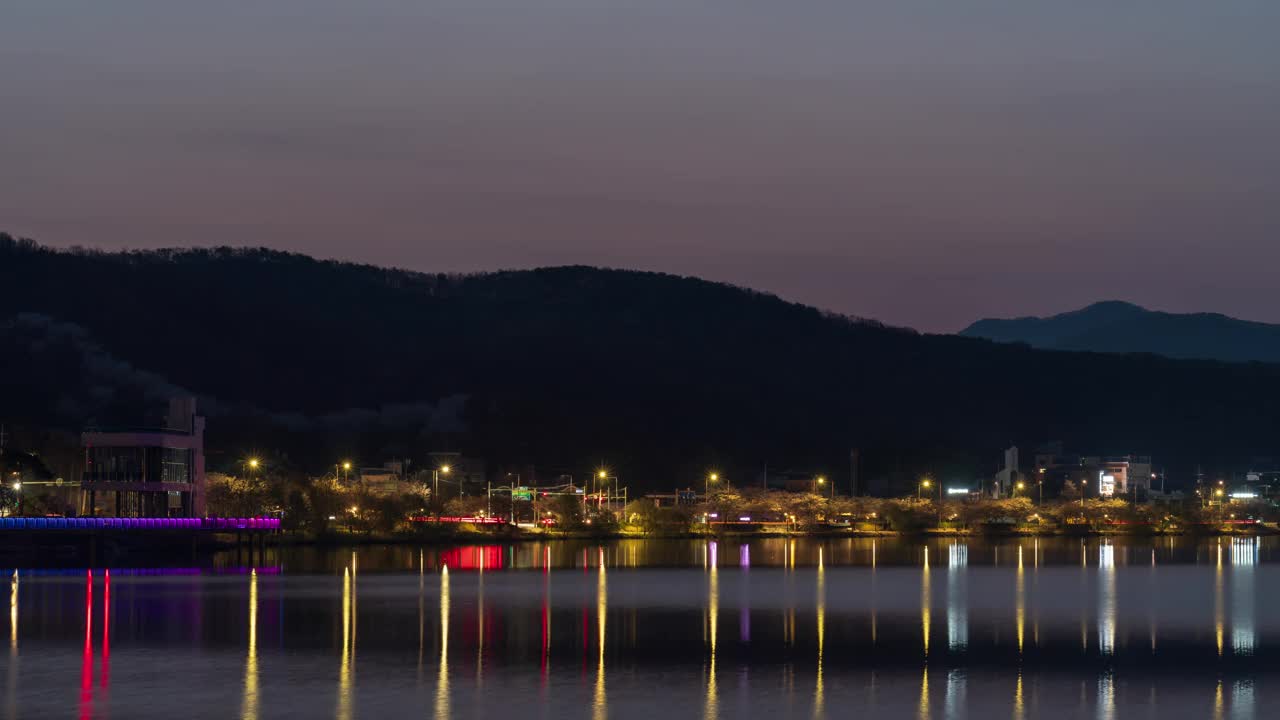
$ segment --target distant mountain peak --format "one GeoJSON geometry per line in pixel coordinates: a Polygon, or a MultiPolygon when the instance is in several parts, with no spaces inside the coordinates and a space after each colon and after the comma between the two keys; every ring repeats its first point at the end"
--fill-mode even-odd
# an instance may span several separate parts
{"type": "Polygon", "coordinates": [[[1280,362],[1280,326],[1241,320],[1216,313],[1172,313],[1150,310],[1130,302],[1118,300],[1103,300],[1076,310],[1045,317],[1027,317],[979,320],[960,332],[962,336],[983,338],[999,342],[1025,343],[1037,348],[1063,350],[1120,353],[1150,353],[1174,358],[1218,360],[1232,362],[1280,362]]]}
{"type": "Polygon", "coordinates": [[[1151,312],[1143,307],[1131,302],[1120,300],[1103,300],[1095,302],[1076,312],[1082,313],[1096,311],[1151,312]]]}

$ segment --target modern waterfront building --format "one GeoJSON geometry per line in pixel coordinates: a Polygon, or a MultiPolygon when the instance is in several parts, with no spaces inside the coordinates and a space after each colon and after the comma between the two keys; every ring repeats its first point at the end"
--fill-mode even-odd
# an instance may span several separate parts
{"type": "Polygon", "coordinates": [[[204,517],[205,499],[204,418],[197,415],[195,398],[174,398],[170,403],[165,428],[90,430],[83,433],[84,471],[80,485],[82,496],[82,515],[112,517],[204,517]]]}
{"type": "Polygon", "coordinates": [[[1056,493],[1068,479],[1091,497],[1114,497],[1147,500],[1152,489],[1153,480],[1157,478],[1151,458],[1147,456],[1130,455],[1113,457],[1070,454],[1062,451],[1060,444],[1055,443],[1039,449],[1035,455],[1034,481],[1047,483],[1056,493]]]}

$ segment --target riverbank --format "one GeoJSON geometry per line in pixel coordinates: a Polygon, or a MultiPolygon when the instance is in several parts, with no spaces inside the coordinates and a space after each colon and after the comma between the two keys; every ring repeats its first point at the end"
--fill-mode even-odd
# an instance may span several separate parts
{"type": "Polygon", "coordinates": [[[974,528],[921,528],[900,530],[838,527],[800,528],[718,528],[713,531],[694,529],[647,531],[631,528],[557,530],[463,525],[419,527],[412,531],[388,533],[333,531],[318,535],[297,531],[281,531],[256,534],[167,532],[162,535],[121,532],[69,533],[0,532],[0,566],[34,566],[38,565],[95,566],[153,561],[166,565],[179,564],[205,565],[212,556],[225,553],[251,566],[279,548],[331,548],[377,546],[423,546],[443,548],[479,544],[515,545],[548,540],[611,542],[623,540],[725,540],[740,542],[762,539],[820,539],[914,538],[923,540],[953,538],[967,538],[997,540],[1007,538],[1236,537],[1280,534],[1275,524],[1256,523],[1247,525],[1203,525],[1159,528],[1151,526],[982,526],[974,528]]]}

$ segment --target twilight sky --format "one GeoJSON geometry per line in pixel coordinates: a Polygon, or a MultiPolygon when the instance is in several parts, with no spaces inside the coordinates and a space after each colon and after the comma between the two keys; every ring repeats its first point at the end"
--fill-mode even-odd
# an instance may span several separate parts
{"type": "Polygon", "coordinates": [[[955,331],[977,317],[1056,313],[1100,299],[1124,299],[1171,311],[1209,310],[1280,323],[1280,3],[1273,0],[789,0],[0,0],[0,229],[51,244],[110,248],[224,244],[257,245],[422,270],[475,270],[577,263],[660,270],[743,284],[830,309],[932,331],[955,331]]]}

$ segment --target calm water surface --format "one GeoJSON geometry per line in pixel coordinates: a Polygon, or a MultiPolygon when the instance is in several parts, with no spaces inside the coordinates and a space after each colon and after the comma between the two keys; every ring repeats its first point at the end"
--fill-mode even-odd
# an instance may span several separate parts
{"type": "Polygon", "coordinates": [[[0,663],[0,717],[394,718],[408,717],[651,718],[820,717],[935,718],[1262,718],[1270,715],[1280,639],[1280,614],[1268,611],[1280,585],[1276,539],[1026,540],[999,541],[819,540],[559,542],[436,548],[287,549],[248,561],[224,554],[204,568],[57,570],[4,570],[8,611],[0,663]]]}

